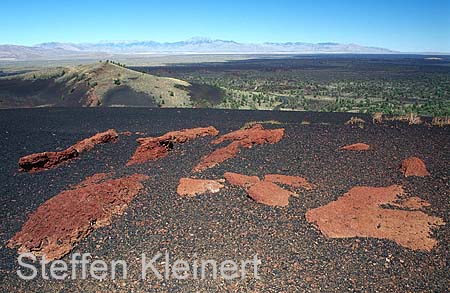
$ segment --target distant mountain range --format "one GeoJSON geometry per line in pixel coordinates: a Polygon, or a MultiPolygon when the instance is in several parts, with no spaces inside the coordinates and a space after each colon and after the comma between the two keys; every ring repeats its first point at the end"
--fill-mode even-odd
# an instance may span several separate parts
{"type": "Polygon", "coordinates": [[[137,41],[110,41],[95,43],[65,43],[53,42],[38,44],[34,46],[0,45],[0,60],[18,60],[51,59],[85,57],[104,56],[110,54],[131,54],[135,55],[144,54],[250,54],[314,53],[350,53],[383,54],[396,53],[398,52],[383,48],[363,46],[355,44],[325,43],[308,43],[300,42],[272,43],[268,42],[259,44],[253,43],[241,43],[233,41],[221,40],[217,40],[196,37],[185,41],[173,42],[137,41]]]}

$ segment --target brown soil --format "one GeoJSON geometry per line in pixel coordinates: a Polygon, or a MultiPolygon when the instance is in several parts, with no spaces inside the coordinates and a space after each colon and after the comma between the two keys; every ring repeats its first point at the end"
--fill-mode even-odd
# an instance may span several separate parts
{"type": "Polygon", "coordinates": [[[118,136],[117,132],[113,129],[108,130],[97,134],[89,138],[83,140],[71,146],[64,151],[56,152],[45,152],[28,155],[19,159],[19,171],[30,172],[35,172],[54,168],[65,162],[67,162],[74,158],[79,156],[83,152],[91,150],[95,145],[112,141],[115,142],[118,136]]]}
{"type": "MultiPolygon", "coordinates": [[[[141,174],[135,174],[130,176],[117,179],[112,179],[99,183],[81,182],[77,188],[63,191],[45,202],[32,214],[19,232],[7,242],[8,247],[17,247],[20,253],[30,252],[37,256],[45,256],[46,260],[59,259],[72,250],[76,244],[93,230],[110,224],[113,216],[122,214],[131,201],[144,187],[141,182],[149,177],[141,174]]],[[[97,181],[105,178],[104,174],[94,177],[97,181]]],[[[93,181],[92,177],[87,180],[93,181]]]]}
{"type": "Polygon", "coordinates": [[[184,129],[179,131],[169,132],[161,136],[157,137],[138,138],[137,141],[140,145],[136,150],[134,154],[127,164],[127,166],[145,162],[151,160],[155,160],[167,156],[169,151],[173,148],[174,143],[184,143],[198,137],[211,136],[215,136],[219,133],[217,129],[211,126],[203,128],[184,129]]]}
{"type": "Polygon", "coordinates": [[[217,149],[210,154],[203,157],[199,163],[193,169],[194,172],[200,172],[217,165],[229,159],[234,157],[238,154],[241,147],[246,148],[250,148],[255,145],[261,145],[267,143],[273,144],[279,142],[284,136],[284,128],[265,130],[261,124],[255,124],[254,126],[248,129],[242,129],[226,134],[215,140],[211,143],[216,145],[222,143],[222,142],[231,140],[232,142],[227,146],[217,149]]]}
{"type": "Polygon", "coordinates": [[[368,144],[362,143],[354,143],[356,144],[347,145],[340,148],[340,150],[344,150],[359,151],[365,151],[370,149],[370,146],[368,144]]]}
{"type": "Polygon", "coordinates": [[[224,187],[220,182],[220,180],[193,179],[191,178],[181,178],[177,189],[177,193],[181,196],[185,196],[192,197],[196,195],[207,193],[216,193],[220,191],[220,189],[224,187]]]}
{"type": "Polygon", "coordinates": [[[404,173],[406,177],[411,176],[417,176],[421,177],[430,176],[430,173],[428,172],[425,164],[420,158],[416,157],[412,157],[405,159],[402,163],[401,168],[401,172],[403,172],[404,173]]]}
{"type": "Polygon", "coordinates": [[[99,98],[96,93],[95,88],[90,88],[86,94],[86,98],[85,105],[88,107],[95,107],[101,105],[101,102],[99,98]]]}
{"type": "Polygon", "coordinates": [[[235,173],[227,172],[223,175],[230,184],[239,186],[244,188],[252,199],[259,203],[260,203],[272,206],[279,206],[284,207],[288,205],[290,196],[295,196],[297,195],[293,192],[282,188],[274,183],[279,183],[298,188],[303,188],[308,190],[313,188],[314,186],[305,179],[297,176],[289,176],[277,174],[267,174],[262,182],[257,176],[248,176],[235,173]]]}
{"type": "MultiPolygon", "coordinates": [[[[355,187],[338,199],[324,206],[307,211],[306,216],[306,220],[314,224],[326,237],[333,238],[370,237],[391,240],[402,246],[415,250],[424,250],[429,251],[437,244],[437,240],[430,237],[431,229],[435,226],[444,224],[443,219],[425,214],[424,212],[415,210],[414,211],[394,209],[386,207],[382,207],[382,205],[400,205],[395,203],[401,200],[399,196],[403,194],[403,187],[394,185],[387,187],[355,187]]],[[[414,208],[414,206],[407,203],[404,207],[414,208]]],[[[426,204],[420,204],[421,207],[426,204]]]]}

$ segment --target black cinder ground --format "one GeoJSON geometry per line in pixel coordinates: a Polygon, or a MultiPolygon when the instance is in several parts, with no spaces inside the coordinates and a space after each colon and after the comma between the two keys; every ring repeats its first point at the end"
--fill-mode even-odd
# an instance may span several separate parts
{"type": "MultiPolygon", "coordinates": [[[[426,213],[441,217],[449,223],[450,128],[434,128],[396,123],[372,124],[370,117],[361,116],[368,122],[364,128],[343,125],[352,115],[344,114],[239,111],[221,110],[137,109],[29,109],[0,111],[0,168],[1,196],[0,200],[1,282],[2,291],[152,291],[261,291],[265,292],[320,291],[416,291],[443,292],[449,288],[449,224],[433,232],[440,244],[430,252],[411,251],[391,241],[367,238],[327,239],[304,219],[307,210],[324,205],[337,198],[353,187],[361,185],[374,186],[403,185],[410,196],[420,196],[431,203],[426,213]],[[20,280],[15,270],[19,269],[16,251],[6,248],[4,243],[20,229],[30,213],[46,200],[95,173],[113,171],[119,176],[136,173],[148,174],[151,178],[144,183],[146,190],[135,198],[122,217],[115,218],[112,225],[94,231],[75,248],[72,253],[91,253],[93,258],[106,261],[125,260],[129,266],[127,279],[48,280],[39,277],[31,281],[20,280]],[[147,136],[156,136],[172,130],[213,125],[222,133],[238,129],[247,121],[278,120],[284,125],[265,125],[269,128],[285,127],[285,136],[280,143],[241,150],[238,157],[198,174],[190,172],[201,157],[215,148],[209,144],[211,137],[201,138],[176,147],[166,158],[130,167],[124,166],[135,150],[138,135],[120,136],[118,143],[101,145],[69,163],[52,170],[31,174],[17,173],[17,162],[20,157],[35,152],[61,150],[81,139],[110,128],[120,131],[143,132],[147,136]],[[218,193],[201,195],[194,198],[180,198],[175,191],[180,177],[221,178],[226,171],[262,177],[269,172],[301,176],[318,186],[315,190],[302,192],[298,198],[291,198],[288,208],[273,208],[253,202],[242,189],[228,185],[218,193]],[[160,280],[150,273],[145,280],[141,279],[141,253],[151,257],[159,252],[169,252],[172,260],[214,259],[219,262],[228,259],[237,261],[251,259],[256,253],[261,261],[259,268],[260,280],[251,275],[234,280],[212,279],[160,280]],[[423,178],[405,178],[399,171],[400,161],[410,156],[418,156],[424,160],[432,176],[423,178]],[[367,152],[336,152],[337,147],[363,141],[374,149],[367,152]],[[300,123],[306,120],[311,124],[300,123]]],[[[62,259],[69,261],[70,254],[62,259]]],[[[158,263],[163,268],[163,258],[158,263]]]]}

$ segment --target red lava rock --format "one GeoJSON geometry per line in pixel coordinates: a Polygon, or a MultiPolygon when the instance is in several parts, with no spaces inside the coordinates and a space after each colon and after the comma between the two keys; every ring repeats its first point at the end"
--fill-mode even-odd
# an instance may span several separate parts
{"type": "Polygon", "coordinates": [[[79,156],[83,152],[91,150],[95,145],[112,141],[116,141],[118,134],[114,129],[110,129],[104,132],[99,133],[89,138],[83,140],[71,146],[64,151],[56,152],[45,152],[28,155],[19,159],[19,171],[30,172],[35,172],[54,168],[61,164],[79,156]]]}
{"type": "Polygon", "coordinates": [[[133,133],[129,131],[125,131],[120,133],[122,135],[128,136],[131,136],[133,133]]]}
{"type": "Polygon", "coordinates": [[[175,131],[169,132],[163,135],[158,137],[138,138],[137,141],[140,145],[136,150],[134,154],[127,164],[127,167],[131,165],[145,162],[151,160],[155,160],[167,156],[169,150],[173,148],[173,143],[184,143],[190,140],[194,139],[198,137],[211,136],[215,136],[219,134],[218,130],[211,126],[203,128],[184,129],[179,131],[175,131]]]}
{"type": "Polygon", "coordinates": [[[227,172],[223,175],[230,184],[239,186],[245,188],[250,197],[257,202],[260,203],[272,206],[279,206],[283,207],[288,205],[290,196],[296,196],[296,194],[292,192],[282,188],[274,182],[289,185],[293,187],[300,187],[306,189],[312,189],[314,186],[301,177],[276,174],[272,174],[266,175],[264,180],[262,181],[256,176],[248,176],[235,173],[227,172]]]}
{"type": "Polygon", "coordinates": [[[110,129],[104,132],[98,133],[91,137],[83,140],[79,142],[72,146],[72,147],[76,149],[78,153],[80,153],[91,150],[95,145],[110,142],[114,142],[118,139],[118,134],[114,129],[110,129]]]}
{"type": "MultiPolygon", "coordinates": [[[[90,183],[82,182],[74,189],[66,190],[51,198],[44,203],[31,215],[18,233],[8,241],[7,246],[11,248],[18,247],[19,253],[30,252],[37,256],[44,256],[49,261],[60,258],[72,250],[75,245],[92,231],[100,227],[109,225],[114,215],[121,215],[132,200],[144,187],[141,182],[149,178],[141,174],[135,174],[130,176],[117,179],[112,179],[99,183],[90,183]]],[[[95,179],[102,179],[105,175],[99,175],[95,179]]]]}
{"type": "Polygon", "coordinates": [[[220,180],[193,179],[191,178],[181,178],[177,189],[177,193],[181,196],[187,196],[191,197],[197,195],[207,193],[207,192],[212,193],[216,193],[220,191],[220,189],[224,187],[220,182],[220,180]]]}
{"type": "Polygon", "coordinates": [[[353,144],[341,147],[340,150],[344,150],[359,151],[365,151],[370,149],[370,146],[368,144],[362,143],[356,143],[354,144],[353,144]]]}
{"type": "Polygon", "coordinates": [[[401,172],[405,173],[405,177],[412,176],[417,176],[421,177],[430,176],[430,173],[427,171],[425,163],[419,158],[417,157],[412,157],[405,159],[402,163],[401,168],[401,172]]]}
{"type": "Polygon", "coordinates": [[[217,149],[210,154],[203,157],[199,163],[193,169],[194,172],[200,172],[217,165],[229,159],[234,157],[238,154],[241,147],[246,148],[250,148],[254,145],[261,145],[267,143],[273,144],[279,142],[284,135],[284,128],[265,130],[261,124],[257,124],[248,129],[238,130],[224,135],[212,142],[212,144],[219,144],[225,141],[233,141],[227,146],[217,149]]]}
{"type": "Polygon", "coordinates": [[[194,167],[193,172],[200,172],[210,168],[219,164],[231,158],[236,157],[240,150],[239,142],[232,142],[227,146],[214,150],[211,154],[204,156],[198,164],[194,167]]]}
{"type": "Polygon", "coordinates": [[[251,186],[248,190],[248,193],[251,198],[257,202],[260,203],[271,206],[278,206],[283,207],[288,206],[289,202],[289,197],[295,194],[290,191],[286,190],[271,182],[265,181],[261,181],[251,186]]]}
{"type": "Polygon", "coordinates": [[[225,178],[230,184],[239,186],[245,188],[251,187],[253,185],[261,181],[260,180],[257,176],[249,176],[236,173],[228,172],[227,171],[224,175],[225,178]]]}
{"type": "Polygon", "coordinates": [[[315,187],[304,178],[296,176],[292,176],[277,174],[266,174],[264,178],[265,181],[287,185],[298,188],[303,188],[307,190],[311,190],[315,187]]]}
{"type": "Polygon", "coordinates": [[[99,183],[107,179],[112,177],[114,175],[111,171],[111,173],[97,173],[91,176],[87,177],[86,178],[85,180],[75,186],[74,188],[82,187],[87,186],[93,184],[99,183]]]}
{"type": "Polygon", "coordinates": [[[246,145],[251,146],[255,144],[261,145],[259,144],[269,143],[273,144],[279,142],[283,138],[284,134],[284,128],[274,129],[266,129],[260,124],[255,124],[252,128],[237,130],[221,136],[221,137],[213,141],[212,140],[212,144],[219,144],[225,141],[231,140],[232,141],[240,141],[242,146],[246,145]]]}
{"type": "Polygon", "coordinates": [[[78,157],[79,154],[75,148],[71,147],[63,151],[59,152],[43,152],[25,156],[19,159],[19,171],[26,172],[34,172],[51,169],[63,163],[71,160],[74,158],[78,157]]]}
{"type": "MultiPolygon", "coordinates": [[[[402,246],[415,250],[422,250],[429,251],[437,244],[437,240],[431,238],[430,233],[433,227],[445,224],[444,220],[438,217],[430,216],[421,211],[411,211],[388,208],[381,205],[394,204],[396,201],[400,200],[399,195],[403,194],[403,187],[394,185],[387,187],[355,187],[335,201],[331,202],[324,206],[307,211],[306,216],[306,220],[318,228],[326,237],[335,238],[368,237],[391,240],[402,246]]],[[[422,202],[421,206],[425,206],[422,202]]]]}
{"type": "Polygon", "coordinates": [[[432,205],[428,202],[418,197],[411,197],[404,200],[400,200],[397,204],[397,202],[391,204],[391,205],[401,207],[399,208],[404,208],[412,210],[419,210],[425,207],[431,206],[432,205]]]}

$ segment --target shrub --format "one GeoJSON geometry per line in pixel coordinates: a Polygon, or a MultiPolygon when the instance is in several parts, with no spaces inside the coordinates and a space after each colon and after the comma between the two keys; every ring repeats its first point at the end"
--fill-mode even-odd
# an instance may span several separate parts
{"type": "Polygon", "coordinates": [[[346,122],[345,121],[345,125],[351,125],[360,124],[364,124],[365,122],[364,120],[358,117],[351,117],[351,119],[346,122]]]}
{"type": "Polygon", "coordinates": [[[408,113],[410,114],[394,116],[391,118],[390,118],[386,120],[395,121],[408,122],[410,126],[411,125],[415,125],[422,124],[423,122],[420,116],[414,113],[408,113]]]}
{"type": "Polygon", "coordinates": [[[373,121],[374,124],[381,123],[382,123],[383,119],[383,113],[379,112],[377,112],[372,115],[373,121]]]}
{"type": "Polygon", "coordinates": [[[247,129],[252,127],[257,124],[263,124],[278,125],[282,125],[283,123],[279,121],[273,120],[268,120],[264,121],[250,121],[245,123],[241,128],[242,129],[247,129]]]}
{"type": "Polygon", "coordinates": [[[433,117],[432,121],[432,125],[435,126],[442,127],[450,125],[450,117],[446,116],[444,117],[433,117]]]}

